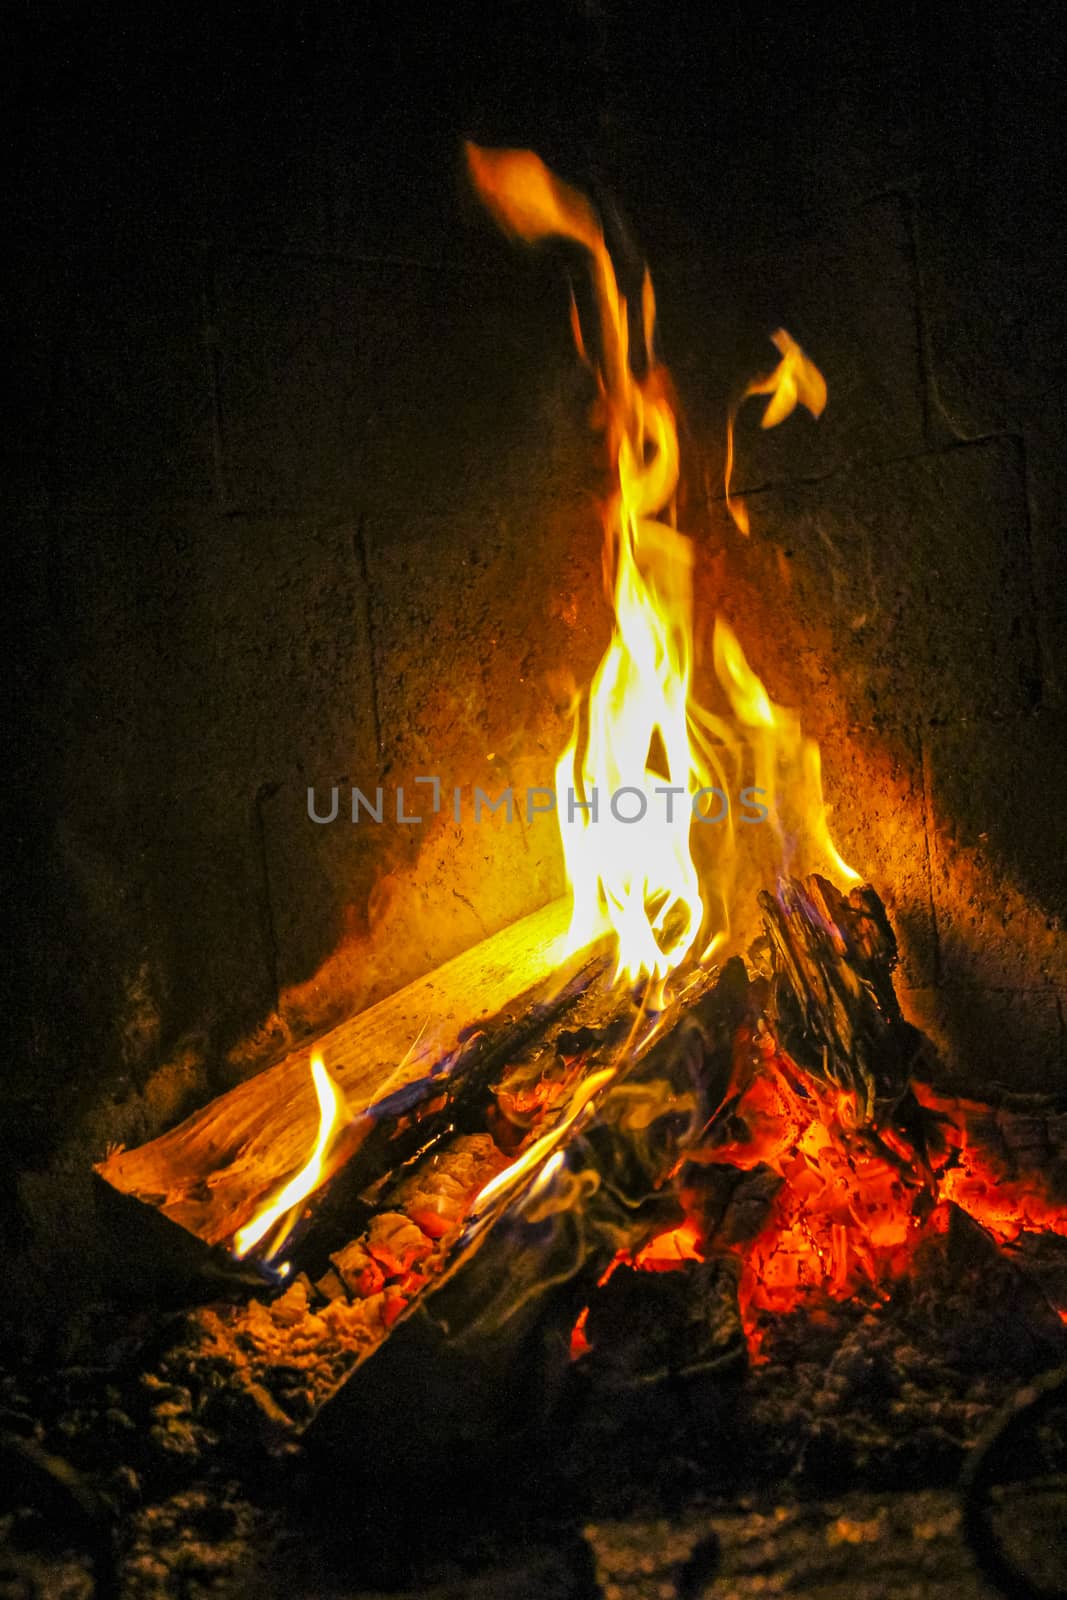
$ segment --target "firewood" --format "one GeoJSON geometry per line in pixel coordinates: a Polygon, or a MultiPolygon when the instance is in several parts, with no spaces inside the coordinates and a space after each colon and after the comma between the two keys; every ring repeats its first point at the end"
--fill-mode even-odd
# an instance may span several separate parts
{"type": "MultiPolygon", "coordinates": [[[[358,1235],[311,1269],[321,1274],[310,1297],[303,1277],[268,1307],[258,1300],[243,1308],[199,1312],[206,1349],[262,1388],[299,1428],[359,1364],[381,1346],[414,1301],[432,1294],[453,1263],[472,1205],[491,1179],[512,1165],[515,1154],[541,1140],[569,1116],[583,1085],[621,1056],[628,1062],[642,1059],[660,1036],[670,1037],[715,977],[697,969],[663,1014],[653,1017],[637,1009],[635,995],[621,985],[602,993],[592,986],[484,1089],[479,1117],[477,1097],[465,1105],[466,1130],[461,1127],[403,1169],[376,1185],[372,1212],[365,1213],[358,1235]],[[531,1112],[521,1145],[514,1145],[516,1107],[531,1112]],[[506,1135],[503,1148],[486,1128],[491,1123],[506,1135]],[[641,1042],[633,1041],[635,1018],[643,1030],[641,1042]]],[[[495,1215],[523,1188],[521,1182],[496,1199],[488,1215],[495,1215]]],[[[297,1260],[308,1260],[310,1234],[298,1248],[297,1260]]]]}
{"type": "Polygon", "coordinates": [[[403,1470],[446,1442],[458,1457],[542,1421],[568,1369],[570,1329],[593,1285],[620,1249],[637,1247],[653,1232],[682,1218],[676,1195],[668,1180],[720,1098],[728,1075],[733,1035],[748,1003],[748,982],[742,963],[735,958],[718,976],[703,975],[703,991],[691,996],[655,1038],[634,1049],[628,1062],[548,1159],[539,1163],[470,1218],[439,1275],[399,1313],[388,1332],[363,1352],[318,1409],[304,1437],[308,1450],[327,1460],[359,1460],[365,1438],[376,1440],[375,1471],[403,1470]]]}
{"type": "Polygon", "coordinates": [[[858,887],[845,896],[819,875],[803,880],[781,879],[775,893],[759,893],[772,972],[772,1014],[778,1036],[791,1056],[809,1072],[856,1092],[870,1117],[877,1096],[895,1095],[905,1088],[917,1038],[902,1016],[891,978],[897,962],[897,945],[880,898],[870,886],[858,887]]]}
{"type": "MultiPolygon", "coordinates": [[[[880,902],[869,888],[843,896],[822,880],[808,879],[763,898],[767,933],[753,979],[737,957],[720,974],[697,967],[679,981],[666,1011],[654,1020],[625,989],[587,982],[555,1016],[479,1062],[450,1111],[450,1129],[405,1164],[390,1167],[359,1195],[362,1211],[349,1232],[315,1253],[306,1234],[296,1261],[310,1272],[273,1303],[200,1313],[207,1366],[228,1362],[247,1395],[264,1397],[266,1423],[304,1441],[312,1460],[415,1483],[420,1472],[461,1471],[546,1421],[569,1380],[570,1334],[613,1263],[633,1261],[645,1244],[695,1222],[703,1250],[741,1256],[741,1288],[756,1245],[782,1196],[794,1193],[794,1176],[767,1164],[762,1134],[791,1136],[789,1117],[843,1104],[847,1167],[894,1189],[889,1198],[926,1217],[940,1197],[942,1216],[963,1205],[949,1232],[949,1266],[957,1270],[963,1242],[984,1273],[1001,1255],[980,1225],[986,1194],[996,1214],[1014,1182],[1020,1228],[1044,1228],[1050,1201],[1027,1190],[1035,1162],[1063,1166],[1065,1122],[1060,1107],[1031,1097],[990,1107],[949,1098],[909,1077],[916,1037],[901,1016],[891,984],[896,948],[880,902]],[[743,1096],[764,1070],[782,1079],[783,1102],[743,1096]]],[[[708,1329],[709,1349],[694,1355],[686,1317],[651,1364],[671,1379],[718,1385],[740,1366],[736,1310],[748,1330],[791,1309],[788,1272],[781,1306],[748,1298],[708,1329]],[[729,1323],[733,1343],[721,1352],[716,1340],[729,1323]]],[[[1024,1236],[1015,1255],[1025,1261],[1027,1294],[1056,1338],[1063,1259],[1024,1236]]],[[[643,1390],[647,1351],[623,1338],[603,1382],[643,1390]]],[[[621,1301],[611,1329],[626,1331],[632,1307],[623,1278],[603,1303],[621,1301]]],[[[634,1277],[632,1306],[671,1297],[634,1277]]],[[[721,1261],[689,1276],[730,1289],[721,1261]]],[[[783,1234],[785,1266],[794,1247],[783,1234]]]]}
{"type": "Polygon", "coordinates": [[[217,1271],[226,1272],[226,1249],[236,1233],[304,1162],[316,1139],[318,1110],[309,1072],[311,1054],[319,1054],[345,1098],[348,1124],[330,1163],[334,1171],[357,1156],[361,1182],[366,1184],[412,1154],[455,1117],[457,1105],[480,1088],[585,991],[606,978],[609,962],[602,950],[590,949],[557,966],[559,942],[567,927],[567,903],[556,902],[494,936],[311,1043],[291,1051],[281,1062],[224,1094],[171,1131],[141,1147],[112,1154],[95,1169],[123,1245],[124,1271],[131,1272],[137,1234],[152,1242],[140,1255],[159,1268],[158,1276],[187,1277],[213,1259],[217,1271]]]}

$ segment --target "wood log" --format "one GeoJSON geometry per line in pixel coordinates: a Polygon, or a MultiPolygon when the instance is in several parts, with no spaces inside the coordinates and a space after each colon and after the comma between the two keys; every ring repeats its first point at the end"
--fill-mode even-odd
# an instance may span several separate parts
{"type": "MultiPolygon", "coordinates": [[[[476,1196],[484,1201],[478,1234],[521,1193],[546,1160],[545,1139],[564,1134],[584,1092],[604,1083],[612,1062],[628,1069],[645,1058],[658,1040],[678,1039],[688,1011],[715,981],[715,975],[696,969],[663,1014],[642,1012],[628,988],[614,985],[606,994],[590,987],[466,1107],[462,1124],[435,1147],[377,1185],[374,1206],[347,1244],[314,1262],[305,1239],[299,1257],[319,1279],[315,1285],[303,1274],[269,1307],[260,1300],[229,1310],[209,1310],[198,1314],[211,1360],[220,1359],[250,1380],[297,1431],[353,1370],[393,1336],[391,1330],[414,1302],[435,1292],[452,1266],[476,1196]],[[535,1145],[533,1171],[487,1202],[484,1187],[535,1145]],[[520,1142],[515,1144],[516,1114],[529,1112],[520,1142]]],[[[656,1102],[647,1088],[642,1090],[644,1119],[656,1102]]],[[[530,1254],[526,1267],[536,1276],[536,1260],[530,1254]]],[[[677,1201],[659,1199],[673,1214],[677,1201]]]]}
{"type": "MultiPolygon", "coordinates": [[[[745,1246],[760,1232],[785,1178],[765,1167],[738,1171],[736,1134],[716,1141],[735,1095],[723,1099],[732,1068],[756,1038],[774,1044],[778,1029],[807,1064],[788,1062],[799,1084],[808,1073],[865,1097],[870,1120],[850,1129],[859,1146],[911,1167],[898,1135],[915,1151],[915,1174],[947,1170],[962,1139],[996,1152],[999,1170],[1029,1172],[1036,1157],[1062,1161],[1066,1126],[1059,1109],[1035,1098],[992,1109],[908,1090],[913,1031],[902,1020],[891,984],[896,947],[877,896],[868,888],[843,896],[818,879],[785,885],[763,902],[768,921],[761,976],[753,982],[738,959],[720,974],[693,971],[655,1030],[635,1040],[633,996],[590,986],[477,1080],[454,1133],[407,1167],[382,1179],[365,1228],[336,1250],[316,1286],[304,1277],[269,1307],[260,1300],[231,1313],[205,1312],[209,1362],[224,1358],[270,1402],[270,1412],[330,1470],[343,1458],[347,1473],[411,1477],[484,1461],[547,1415],[567,1382],[569,1334],[592,1289],[619,1251],[634,1252],[651,1236],[697,1215],[718,1248],[745,1246]],[[538,1158],[521,1167],[512,1158],[533,1146],[538,1158]],[[619,1057],[623,1063],[613,1077],[593,1078],[619,1057]],[[693,1166],[714,1146],[714,1168],[693,1166]],[[581,1094],[596,1082],[599,1090],[582,1108],[581,1094]]],[[[1051,1299],[1063,1276],[1063,1258],[1045,1251],[1036,1265],[1051,1299]]]]}
{"type": "Polygon", "coordinates": [[[869,1118],[873,1116],[876,1097],[895,1096],[905,1088],[918,1037],[903,1018],[891,979],[897,963],[897,944],[881,901],[871,886],[853,888],[846,896],[818,874],[803,880],[781,879],[775,893],[760,892],[772,987],[770,1010],[776,1033],[791,1056],[808,1071],[858,1094],[869,1118]]]}
{"type": "Polygon", "coordinates": [[[736,957],[720,974],[703,974],[703,991],[690,995],[655,1035],[634,1048],[618,1074],[568,1127],[565,1140],[469,1220],[441,1274],[401,1312],[387,1335],[362,1354],[319,1406],[304,1436],[310,1454],[325,1461],[369,1465],[377,1472],[416,1470],[444,1450],[454,1464],[542,1421],[569,1368],[569,1332],[593,1285],[620,1249],[639,1247],[654,1231],[682,1220],[678,1200],[669,1179],[722,1095],[729,1071],[734,1034],[748,1004],[748,979],[736,957]]]}
{"type": "Polygon", "coordinates": [[[172,1254],[189,1268],[215,1246],[215,1267],[224,1269],[225,1249],[237,1231],[302,1164],[315,1144],[319,1113],[309,1069],[311,1054],[319,1054],[345,1097],[349,1121],[333,1168],[359,1157],[360,1181],[368,1183],[421,1145],[454,1117],[458,1100],[475,1093],[531,1039],[592,985],[606,981],[609,963],[603,949],[590,949],[558,964],[569,913],[568,902],[559,901],[509,927],[316,1040],[291,1051],[281,1062],[225,1093],[171,1131],[141,1147],[112,1154],[94,1169],[108,1199],[128,1202],[111,1210],[128,1247],[141,1226],[157,1251],[171,1223],[200,1246],[176,1238],[172,1254]]]}

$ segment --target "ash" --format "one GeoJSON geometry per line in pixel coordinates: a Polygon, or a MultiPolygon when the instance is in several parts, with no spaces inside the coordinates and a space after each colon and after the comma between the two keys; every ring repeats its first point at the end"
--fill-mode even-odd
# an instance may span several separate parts
{"type": "MultiPolygon", "coordinates": [[[[955,1485],[1001,1408],[1024,1385],[1067,1358],[1067,1327],[1056,1342],[1031,1270],[968,1234],[933,1239],[886,1304],[828,1303],[767,1322],[757,1365],[749,1360],[730,1260],[690,1261],[667,1273],[618,1268],[592,1299],[586,1327],[592,1347],[572,1364],[566,1389],[530,1421],[529,1434],[488,1451],[482,1473],[457,1472],[447,1450],[399,1483],[375,1471],[376,1440],[366,1438],[363,1472],[329,1483],[294,1443],[289,1416],[344,1351],[342,1334],[325,1354],[315,1289],[172,1316],[102,1312],[84,1334],[79,1362],[8,1370],[0,1384],[5,1484],[0,1593],[2,1597],[295,1597],[360,1599],[388,1591],[428,1600],[504,1597],[745,1595],[808,1587],[827,1595],[984,1595],[955,1485]]],[[[1046,1421],[1043,1459],[1006,1475],[999,1513],[1032,1573],[1060,1559],[1037,1529],[1062,1524],[1067,1504],[1067,1402],[1046,1421]]],[[[1042,1581],[1063,1585],[1062,1569],[1042,1581]]]]}

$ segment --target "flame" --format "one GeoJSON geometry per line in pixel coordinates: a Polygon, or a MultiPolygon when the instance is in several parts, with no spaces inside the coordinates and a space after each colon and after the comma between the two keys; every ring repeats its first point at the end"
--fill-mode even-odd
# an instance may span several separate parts
{"type": "MultiPolygon", "coordinates": [[[[283,1219],[291,1217],[326,1176],[325,1163],[326,1154],[341,1120],[344,1103],[342,1092],[327,1072],[321,1057],[317,1055],[311,1059],[311,1073],[319,1105],[319,1130],[312,1153],[300,1171],[237,1232],[234,1239],[233,1254],[241,1260],[283,1219]]],[[[281,1236],[268,1256],[276,1254],[288,1229],[284,1229],[281,1236]]]]}
{"type": "Polygon", "coordinates": [[[715,618],[713,653],[716,673],[736,718],[745,730],[754,765],[756,791],[779,797],[770,814],[784,860],[792,856],[795,840],[802,837],[813,858],[827,861],[838,879],[848,884],[860,883],[860,875],[842,859],[830,835],[822,786],[821,756],[817,743],[804,735],[798,714],[771,701],[761,680],[750,667],[736,635],[722,617],[715,618]]]}
{"type": "Polygon", "coordinates": [[[546,1181],[554,1174],[562,1160],[562,1146],[581,1114],[604,1086],[615,1078],[618,1068],[610,1067],[593,1072],[577,1090],[566,1114],[559,1122],[527,1147],[518,1158],[489,1180],[478,1193],[471,1208],[471,1217],[477,1219],[489,1202],[514,1186],[540,1166],[539,1181],[546,1181]]]}
{"type": "Polygon", "coordinates": [[[730,490],[734,461],[734,430],[738,411],[747,398],[762,395],[771,396],[760,423],[764,431],[776,426],[790,416],[799,401],[817,420],[825,407],[827,399],[827,385],[820,371],[785,329],[780,328],[772,336],[772,341],[783,357],[774,371],[748,385],[728,417],[725,474],[725,497],[728,510],[739,530],[747,535],[751,529],[745,505],[731,501],[730,490]]]}
{"type": "MultiPolygon", "coordinates": [[[[715,668],[734,715],[733,723],[702,708],[693,696],[692,543],[675,527],[675,496],[680,470],[678,435],[666,371],[655,357],[655,295],[647,269],[640,288],[640,355],[631,362],[630,316],[598,218],[586,198],[556,177],[529,151],[491,151],[467,144],[468,170],[481,197],[504,231],[527,242],[560,235],[588,251],[599,318],[599,354],[594,366],[571,298],[571,324],[579,354],[595,371],[607,447],[616,485],[603,508],[606,583],[614,617],[611,641],[575,713],[573,731],[556,767],[557,814],[573,908],[568,948],[577,950],[609,931],[617,938],[617,977],[664,980],[692,950],[707,955],[726,938],[735,842],[726,773],[740,773],[745,756],[754,754],[784,854],[803,838],[824,868],[857,881],[829,840],[817,748],[802,737],[796,717],[772,703],[725,622],[716,623],[715,668]],[[693,835],[721,822],[725,825],[713,847],[711,883],[694,858],[693,835]]],[[[763,426],[774,426],[801,402],[817,417],[826,402],[826,386],[817,369],[783,329],[773,336],[783,358],[775,373],[745,391],[771,395],[763,426]]]]}

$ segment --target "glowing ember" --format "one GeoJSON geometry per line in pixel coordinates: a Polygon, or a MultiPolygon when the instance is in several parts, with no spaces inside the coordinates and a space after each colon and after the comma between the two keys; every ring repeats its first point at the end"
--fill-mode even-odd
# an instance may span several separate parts
{"type": "Polygon", "coordinates": [[[592,1349],[586,1333],[586,1327],[588,1319],[589,1308],[585,1307],[580,1314],[571,1333],[570,1344],[570,1356],[573,1361],[588,1353],[592,1349]]]}
{"type": "Polygon", "coordinates": [[[951,1201],[1004,1243],[1026,1231],[1050,1230],[1067,1237],[1067,1207],[1052,1202],[1038,1173],[1020,1182],[995,1169],[990,1157],[970,1144],[964,1120],[953,1120],[959,1106],[915,1085],[923,1104],[946,1119],[938,1124],[944,1146],[938,1153],[920,1151],[902,1128],[875,1129],[862,1123],[855,1096],[805,1079],[802,1087],[796,1067],[781,1051],[762,1059],[743,1087],[735,1115],[750,1136],[706,1157],[742,1167],[764,1163],[785,1180],[758,1237],[742,1250],[741,1309],[752,1349],[759,1348],[758,1312],[787,1312],[819,1294],[840,1301],[866,1289],[879,1297],[907,1270],[921,1241],[948,1226],[945,1202],[951,1201]]]}
{"type": "Polygon", "coordinates": [[[540,1168],[542,1181],[550,1177],[562,1158],[562,1145],[587,1106],[591,1104],[598,1092],[616,1077],[616,1069],[604,1068],[590,1075],[575,1095],[565,1117],[547,1132],[530,1144],[518,1158],[490,1180],[476,1196],[471,1214],[476,1218],[487,1204],[540,1168]]]}
{"type": "Polygon", "coordinates": [[[686,1261],[703,1259],[702,1243],[699,1229],[693,1220],[688,1219],[679,1226],[655,1237],[633,1256],[633,1265],[639,1269],[653,1271],[671,1270],[686,1261]]]}
{"type": "Polygon", "coordinates": [[[1033,1170],[1021,1177],[1008,1170],[974,1142],[968,1128],[979,1126],[989,1115],[988,1108],[978,1103],[940,1095],[918,1083],[914,1090],[921,1103],[945,1119],[942,1125],[946,1152],[939,1182],[939,1193],[979,1222],[1002,1243],[1011,1244],[1024,1232],[1053,1232],[1067,1237],[1067,1206],[1051,1198],[1042,1174],[1033,1170]]]}
{"type": "MultiPolygon", "coordinates": [[[[765,1030],[754,1036],[745,1028],[736,1039],[734,1072],[724,1103],[731,1107],[728,1139],[690,1153],[690,1161],[748,1170],[765,1167],[782,1181],[756,1238],[727,1245],[705,1240],[697,1217],[653,1239],[634,1255],[621,1252],[611,1270],[622,1261],[647,1270],[665,1270],[725,1248],[740,1258],[739,1303],[751,1357],[760,1359],[764,1314],[780,1315],[823,1300],[881,1299],[910,1266],[920,1243],[948,1227],[950,1201],[1003,1244],[1011,1244],[1025,1232],[1051,1232],[1067,1237],[1067,1206],[1052,1199],[1040,1174],[1014,1175],[976,1144],[967,1129],[989,1121],[989,1108],[939,1095],[921,1084],[912,1085],[916,1098],[927,1114],[926,1133],[936,1129],[934,1150],[899,1126],[873,1127],[864,1120],[857,1096],[804,1074],[765,1030]]],[[[588,1349],[583,1314],[571,1350],[576,1356],[588,1349]]]]}
{"type": "Polygon", "coordinates": [[[303,1167],[235,1236],[233,1250],[235,1256],[242,1260],[279,1222],[284,1224],[267,1259],[278,1253],[299,1207],[324,1179],[326,1154],[341,1120],[343,1101],[342,1093],[327,1072],[320,1056],[314,1056],[311,1062],[311,1073],[318,1101],[320,1118],[318,1133],[313,1151],[303,1167]]]}
{"type": "MultiPolygon", "coordinates": [[[[486,151],[468,144],[468,164],[479,193],[504,229],[529,243],[553,234],[575,241],[589,253],[599,319],[598,408],[616,488],[603,508],[606,582],[615,620],[610,644],[576,710],[573,731],[556,770],[557,813],[573,906],[571,948],[578,949],[610,929],[617,938],[619,975],[664,979],[690,952],[707,957],[728,933],[729,882],[736,852],[728,776],[740,773],[744,756],[755,757],[757,787],[741,792],[765,800],[785,855],[800,845],[815,853],[811,863],[854,880],[826,833],[818,750],[802,737],[796,717],[772,703],[725,622],[716,624],[715,667],[734,717],[715,716],[701,707],[692,695],[692,545],[674,526],[680,451],[667,374],[655,357],[655,298],[647,270],[641,288],[640,351],[632,361],[630,318],[598,218],[586,199],[555,177],[531,151],[486,151]],[[693,833],[721,824],[711,884],[702,881],[692,850],[693,833]]],[[[817,416],[825,404],[826,386],[817,369],[783,329],[773,336],[783,358],[775,372],[746,391],[772,396],[762,423],[768,428],[787,417],[799,401],[817,416]]],[[[589,359],[573,301],[572,324],[580,356],[589,359]]]]}

